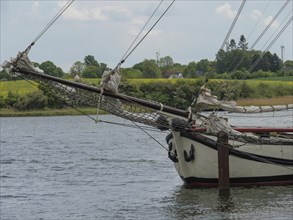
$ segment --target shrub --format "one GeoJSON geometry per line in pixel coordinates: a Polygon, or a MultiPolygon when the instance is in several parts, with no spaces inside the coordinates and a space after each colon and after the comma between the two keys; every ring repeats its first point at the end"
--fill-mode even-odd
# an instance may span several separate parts
{"type": "Polygon", "coordinates": [[[15,108],[19,110],[27,110],[40,109],[44,109],[47,105],[47,97],[45,96],[44,95],[42,91],[38,91],[31,93],[23,97],[19,97],[17,101],[13,106],[15,108]]]}

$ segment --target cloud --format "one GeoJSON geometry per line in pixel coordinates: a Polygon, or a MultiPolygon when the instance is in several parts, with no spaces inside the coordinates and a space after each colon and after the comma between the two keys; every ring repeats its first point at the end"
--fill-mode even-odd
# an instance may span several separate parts
{"type": "Polygon", "coordinates": [[[250,15],[250,17],[254,20],[258,20],[262,15],[262,13],[258,10],[253,10],[250,15]]]}
{"type": "MultiPolygon", "coordinates": [[[[123,7],[113,6],[104,6],[100,5],[98,6],[93,3],[90,2],[89,4],[75,5],[71,5],[62,16],[66,19],[72,20],[87,21],[94,20],[98,21],[113,20],[119,21],[127,19],[130,15],[129,11],[123,7]]],[[[64,6],[64,3],[60,2],[58,2],[58,4],[60,8],[64,6]]]]}
{"type": "MultiPolygon", "coordinates": [[[[84,8],[78,8],[74,6],[71,5],[66,11],[63,15],[64,18],[70,20],[78,20],[82,21],[95,20],[105,20],[108,18],[104,15],[103,15],[100,9],[88,8],[82,7],[84,8]]],[[[65,5],[59,2],[58,4],[60,7],[64,7],[62,6],[65,5]]]]}
{"type": "MultiPolygon", "coordinates": [[[[257,20],[259,21],[261,25],[266,26],[272,21],[273,17],[274,16],[267,16],[266,18],[262,18],[264,17],[262,13],[258,10],[253,10],[250,15],[250,16],[253,20],[257,20]]],[[[277,28],[281,25],[280,24],[279,22],[275,20],[271,25],[271,27],[276,29],[277,28]]]]}
{"type": "Polygon", "coordinates": [[[232,18],[232,19],[236,16],[237,12],[238,11],[233,10],[230,4],[228,3],[223,4],[225,5],[220,6],[217,8],[216,9],[216,13],[220,15],[223,15],[228,18],[232,18]]]}
{"type": "MultiPolygon", "coordinates": [[[[271,16],[266,17],[263,21],[263,24],[267,25],[272,21],[273,17],[271,16]]],[[[279,23],[279,22],[275,20],[271,25],[271,27],[276,29],[277,28],[278,28],[280,24],[279,23]]]]}

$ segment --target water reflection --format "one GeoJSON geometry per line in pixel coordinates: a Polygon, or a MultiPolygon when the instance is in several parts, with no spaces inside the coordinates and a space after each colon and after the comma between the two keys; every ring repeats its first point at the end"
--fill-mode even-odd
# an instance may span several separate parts
{"type": "Polygon", "coordinates": [[[293,186],[273,187],[249,188],[232,188],[226,193],[219,192],[218,189],[192,189],[181,186],[172,196],[174,200],[173,205],[169,207],[169,213],[170,219],[180,219],[184,220],[191,219],[267,219],[271,218],[276,219],[292,219],[293,215],[293,186]],[[288,209],[288,207],[292,207],[292,209],[288,209]]]}

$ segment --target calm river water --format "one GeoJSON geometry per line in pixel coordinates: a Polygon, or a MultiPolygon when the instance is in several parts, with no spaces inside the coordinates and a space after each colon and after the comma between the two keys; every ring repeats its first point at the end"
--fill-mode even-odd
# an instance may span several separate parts
{"type": "MultiPolygon", "coordinates": [[[[102,123],[96,124],[84,116],[61,116],[59,117],[45,117],[1,118],[1,142],[0,163],[1,167],[0,206],[0,220],[12,220],[16,219],[27,220],[37,219],[68,220],[84,219],[88,220],[97,219],[106,220],[127,219],[143,220],[154,219],[158,220],[215,219],[293,219],[293,187],[235,188],[231,189],[230,196],[226,197],[220,196],[217,189],[188,189],[184,187],[173,166],[172,162],[168,159],[166,150],[139,129],[125,127],[102,123]]],[[[165,133],[147,131],[165,146],[165,133]]],[[[125,122],[124,121],[108,115],[101,115],[101,120],[125,122]]],[[[288,117],[284,123],[288,123],[288,117]]]]}

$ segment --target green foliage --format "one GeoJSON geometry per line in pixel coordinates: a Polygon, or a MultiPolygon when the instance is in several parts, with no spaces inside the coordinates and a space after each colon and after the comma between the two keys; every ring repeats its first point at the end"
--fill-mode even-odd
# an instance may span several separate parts
{"type": "Polygon", "coordinates": [[[240,39],[238,44],[238,48],[242,49],[243,50],[247,50],[248,48],[248,42],[247,44],[246,39],[243,34],[242,36],[241,34],[240,39]]]}
{"type": "Polygon", "coordinates": [[[138,69],[128,68],[124,68],[121,70],[122,78],[133,79],[138,79],[143,77],[143,73],[138,69]]]}
{"type": "Polygon", "coordinates": [[[103,63],[99,64],[98,61],[96,61],[93,55],[87,55],[84,59],[84,63],[85,68],[83,68],[80,74],[82,77],[87,78],[97,78],[95,77],[101,78],[101,77],[103,73],[107,68],[107,64],[103,63]]]}
{"type": "Polygon", "coordinates": [[[13,77],[8,74],[5,70],[1,70],[3,71],[0,71],[0,80],[3,81],[14,80],[18,80],[23,79],[19,76],[13,76],[13,77]]]}
{"type": "Polygon", "coordinates": [[[86,66],[85,64],[79,61],[77,61],[77,63],[76,61],[70,69],[70,71],[69,71],[71,76],[73,77],[77,76],[75,75],[81,76],[81,75],[84,70],[86,66]]]}
{"type": "Polygon", "coordinates": [[[5,97],[5,102],[7,106],[13,106],[17,101],[19,97],[20,96],[16,93],[9,91],[6,98],[5,97]]]}
{"type": "MultiPolygon", "coordinates": [[[[149,100],[160,102],[167,105],[186,110],[197,96],[199,89],[204,83],[204,78],[199,78],[195,79],[137,79],[125,80],[119,88],[119,92],[128,95],[149,100]]],[[[235,80],[216,80],[210,79],[206,85],[212,90],[212,95],[217,95],[219,99],[236,100],[246,98],[266,98],[280,96],[293,96],[293,85],[292,81],[279,81],[235,80]]],[[[43,93],[39,91],[35,92],[22,92],[20,96],[19,93],[10,91],[5,93],[6,95],[0,94],[0,107],[11,108],[16,108],[20,110],[41,109],[47,108],[56,109],[60,109],[66,107],[63,101],[61,100],[45,86],[39,86],[45,92],[43,93]]],[[[10,84],[17,88],[18,88],[17,83],[22,85],[22,81],[15,82],[4,82],[10,84]]],[[[96,78],[94,79],[87,79],[93,84],[97,85],[99,80],[96,78]]],[[[85,105],[80,103],[78,107],[85,107],[85,105]]]]}
{"type": "Polygon", "coordinates": [[[100,67],[98,66],[86,66],[86,67],[82,72],[82,77],[87,78],[94,78],[101,77],[102,73],[102,71],[100,67]]]}
{"type": "Polygon", "coordinates": [[[51,108],[58,109],[65,107],[65,103],[53,93],[52,92],[47,86],[43,85],[39,85],[39,87],[43,92],[44,94],[47,98],[47,107],[51,108]]]}
{"type": "Polygon", "coordinates": [[[1,94],[0,97],[0,108],[4,108],[5,106],[5,100],[3,96],[1,94]]]}
{"type": "Polygon", "coordinates": [[[137,69],[141,71],[143,75],[144,78],[158,78],[162,77],[161,71],[159,67],[158,66],[157,62],[154,60],[147,60],[147,59],[142,62],[133,66],[134,69],[137,69]]]}
{"type": "Polygon", "coordinates": [[[44,95],[42,91],[37,91],[32,93],[31,93],[26,96],[22,97],[19,97],[17,101],[13,106],[15,109],[20,110],[29,110],[40,109],[44,109],[47,105],[47,97],[45,96],[44,95]]]}
{"type": "Polygon", "coordinates": [[[159,64],[159,66],[163,71],[173,66],[174,64],[173,60],[170,56],[166,56],[159,59],[159,61],[158,66],[159,64]]]}
{"type": "Polygon", "coordinates": [[[193,62],[190,62],[184,70],[183,72],[183,76],[186,78],[195,78],[196,76],[197,65],[196,62],[192,61],[193,62]]]}
{"type": "Polygon", "coordinates": [[[86,57],[85,55],[84,62],[86,66],[95,66],[100,67],[99,63],[97,62],[93,55],[87,55],[86,57]]]}
{"type": "Polygon", "coordinates": [[[293,60],[288,60],[284,62],[284,66],[286,67],[290,67],[293,68],[293,60]]]}
{"type": "Polygon", "coordinates": [[[45,61],[47,62],[44,62],[38,67],[43,70],[45,74],[46,74],[58,77],[63,77],[65,73],[63,71],[60,67],[57,67],[54,63],[50,61],[45,61]]]}

